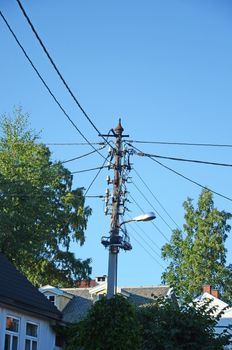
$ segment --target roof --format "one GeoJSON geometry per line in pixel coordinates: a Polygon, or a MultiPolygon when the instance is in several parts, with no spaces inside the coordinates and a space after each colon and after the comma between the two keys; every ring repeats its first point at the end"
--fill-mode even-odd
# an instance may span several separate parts
{"type": "Polygon", "coordinates": [[[73,295],[73,299],[69,302],[63,310],[63,320],[66,322],[77,322],[84,318],[86,315],[88,311],[93,304],[94,301],[96,301],[96,298],[92,298],[90,292],[93,288],[65,288],[61,290],[63,290],[73,295]]]}
{"type": "Polygon", "coordinates": [[[69,293],[68,293],[61,289],[56,287],[54,287],[50,285],[46,285],[39,288],[39,291],[45,295],[49,295],[51,294],[57,296],[64,296],[71,299],[72,297],[73,299],[73,295],[69,293]]]}
{"type": "Polygon", "coordinates": [[[134,303],[139,306],[140,305],[151,303],[155,296],[156,297],[162,297],[169,296],[171,290],[169,286],[165,285],[162,285],[158,286],[153,286],[127,287],[123,287],[121,288],[121,292],[122,294],[126,293],[128,296],[128,300],[132,301],[134,303]]]}
{"type": "Polygon", "coordinates": [[[0,274],[1,278],[0,289],[0,304],[12,308],[16,309],[20,311],[26,311],[34,314],[35,315],[57,320],[61,319],[62,315],[58,309],[41,293],[40,293],[38,289],[32,285],[22,273],[16,269],[12,263],[8,261],[6,257],[0,252],[0,274]]]}
{"type": "MultiPolygon", "coordinates": [[[[93,294],[93,288],[63,288],[64,291],[74,295],[73,299],[67,304],[63,311],[63,320],[67,322],[77,322],[84,318],[90,308],[97,299],[97,296],[93,294]]],[[[171,287],[162,285],[161,286],[135,287],[122,287],[119,291],[122,295],[126,296],[127,299],[137,305],[137,306],[146,304],[151,303],[155,296],[156,297],[167,296],[171,295],[171,287]]],[[[103,290],[104,289],[105,285],[102,285],[103,290]]]]}

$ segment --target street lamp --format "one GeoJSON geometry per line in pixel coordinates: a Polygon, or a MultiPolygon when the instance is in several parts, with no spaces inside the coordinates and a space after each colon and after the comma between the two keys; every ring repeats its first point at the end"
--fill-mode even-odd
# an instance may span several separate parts
{"type": "Polygon", "coordinates": [[[156,218],[156,215],[152,212],[148,212],[150,213],[146,213],[142,215],[138,216],[134,218],[128,219],[130,220],[125,221],[120,224],[120,227],[124,224],[131,222],[136,222],[134,221],[138,222],[143,221],[143,222],[148,221],[150,221],[156,218]]]}
{"type": "Polygon", "coordinates": [[[126,234],[126,230],[122,230],[121,226],[130,222],[144,222],[154,220],[157,216],[152,212],[150,212],[130,219],[119,224],[117,228],[116,227],[117,233],[112,235],[109,237],[102,237],[101,243],[107,248],[109,248],[109,251],[113,253],[110,256],[116,257],[113,261],[109,259],[109,263],[107,283],[107,299],[111,298],[116,292],[117,289],[117,255],[120,249],[127,250],[133,249],[130,243],[126,234]],[[126,236],[126,240],[124,236],[119,235],[120,228],[123,232],[126,236]]]}

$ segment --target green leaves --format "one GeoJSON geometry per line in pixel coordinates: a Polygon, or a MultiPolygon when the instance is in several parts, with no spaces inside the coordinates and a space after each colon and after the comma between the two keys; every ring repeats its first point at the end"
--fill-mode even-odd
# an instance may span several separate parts
{"type": "Polygon", "coordinates": [[[96,302],[90,310],[86,318],[78,324],[70,327],[67,335],[67,350],[75,350],[79,349],[86,350],[134,350],[139,348],[139,342],[140,338],[139,333],[139,327],[134,306],[119,294],[108,300],[105,298],[96,302]]]}
{"type": "Polygon", "coordinates": [[[189,349],[194,350],[223,350],[225,345],[229,344],[230,336],[223,334],[218,336],[215,332],[215,326],[220,315],[214,318],[213,314],[214,308],[211,307],[209,302],[202,304],[193,303],[189,304],[185,303],[180,306],[171,300],[166,298],[157,298],[154,303],[148,306],[140,308],[138,311],[138,316],[141,327],[142,343],[140,350],[185,350],[189,349]]]}
{"type": "Polygon", "coordinates": [[[231,227],[227,222],[232,216],[231,214],[224,211],[219,211],[214,205],[212,193],[204,188],[199,198],[196,210],[194,207],[191,199],[188,198],[183,205],[185,209],[185,223],[183,226],[183,231],[177,230],[173,231],[170,243],[164,245],[162,249],[162,254],[163,258],[169,260],[170,264],[162,276],[164,281],[174,287],[178,295],[183,299],[190,300],[201,292],[201,288],[203,284],[210,284],[214,287],[220,289],[220,292],[228,297],[227,289],[231,289],[231,271],[225,266],[226,262],[226,253],[225,242],[231,227]]]}
{"type": "Polygon", "coordinates": [[[217,335],[215,331],[215,326],[221,314],[214,316],[215,308],[210,306],[210,300],[200,304],[194,303],[189,304],[185,303],[180,306],[172,300],[167,298],[156,298],[153,303],[142,306],[136,309],[130,302],[120,295],[116,295],[112,299],[108,300],[104,298],[93,305],[85,319],[78,323],[70,326],[65,330],[66,342],[66,350],[160,350],[223,350],[225,345],[229,344],[230,336],[226,334],[217,335]]]}
{"type": "Polygon", "coordinates": [[[84,278],[90,274],[89,260],[83,261],[76,259],[69,249],[71,240],[84,244],[85,238],[84,233],[89,215],[91,215],[91,209],[84,206],[83,189],[72,189],[72,174],[59,162],[52,162],[50,150],[44,145],[38,142],[38,135],[28,129],[27,120],[20,109],[15,111],[15,120],[7,117],[2,117],[2,135],[0,141],[0,249],[35,285],[39,285],[48,283],[63,286],[73,285],[76,279],[84,278]]]}

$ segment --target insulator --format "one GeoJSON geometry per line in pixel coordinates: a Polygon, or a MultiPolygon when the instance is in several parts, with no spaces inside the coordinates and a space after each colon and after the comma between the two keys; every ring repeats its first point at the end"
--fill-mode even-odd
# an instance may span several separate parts
{"type": "Polygon", "coordinates": [[[105,192],[106,197],[109,197],[109,189],[107,188],[105,192]]]}
{"type": "Polygon", "coordinates": [[[110,176],[107,176],[106,179],[107,184],[109,185],[110,183],[110,176]]]}
{"type": "Polygon", "coordinates": [[[104,212],[105,215],[109,214],[108,213],[108,207],[105,207],[104,212]]]}
{"type": "Polygon", "coordinates": [[[109,162],[107,163],[108,171],[111,167],[111,162],[109,162]]]}

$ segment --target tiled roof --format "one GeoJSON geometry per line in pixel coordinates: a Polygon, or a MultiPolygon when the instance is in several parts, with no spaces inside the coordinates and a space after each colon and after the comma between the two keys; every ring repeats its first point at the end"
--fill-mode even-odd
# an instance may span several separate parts
{"type": "Polygon", "coordinates": [[[41,293],[29,282],[25,276],[14,267],[12,263],[11,264],[1,252],[0,255],[0,304],[14,309],[23,311],[27,311],[31,313],[56,320],[61,319],[62,315],[58,309],[41,293]]]}

